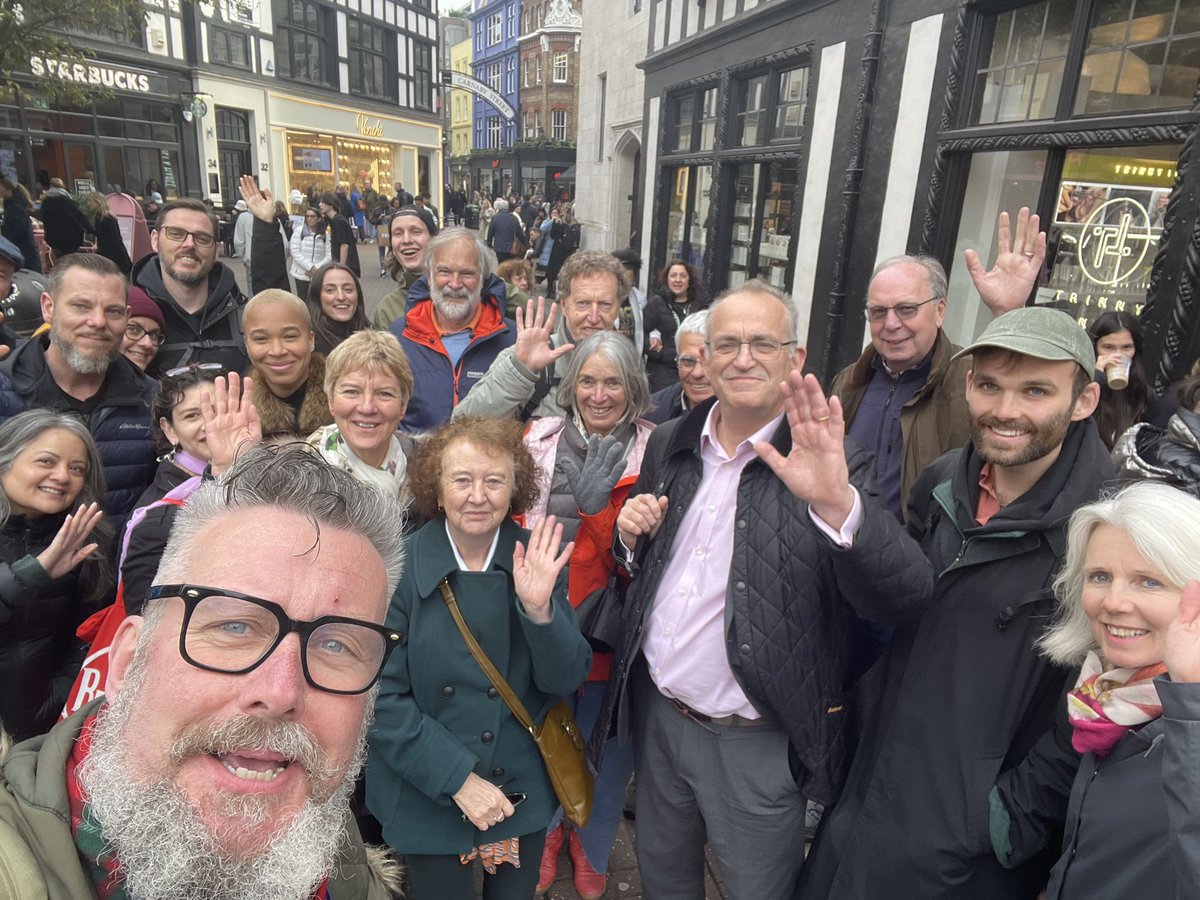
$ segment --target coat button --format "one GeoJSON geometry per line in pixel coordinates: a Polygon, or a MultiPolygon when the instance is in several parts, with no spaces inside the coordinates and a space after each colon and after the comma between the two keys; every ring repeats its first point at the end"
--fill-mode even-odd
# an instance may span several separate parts
{"type": "Polygon", "coordinates": [[[496,699],[499,695],[498,690],[494,686],[488,688],[487,693],[487,697],[490,699],[496,699]]]}
{"type": "Polygon", "coordinates": [[[441,692],[444,697],[448,699],[453,698],[455,691],[453,686],[448,685],[443,687],[441,692]]]}
{"type": "Polygon", "coordinates": [[[736,590],[743,593],[746,589],[746,584],[742,581],[738,581],[735,585],[736,590]]]}
{"type": "Polygon", "coordinates": [[[746,527],[746,520],[742,519],[738,519],[736,525],[739,530],[744,530],[746,527]]]}
{"type": "Polygon", "coordinates": [[[485,731],[481,736],[482,743],[486,744],[490,744],[494,739],[494,734],[489,731],[485,731]]]}
{"type": "Polygon", "coordinates": [[[743,643],[739,648],[741,653],[745,654],[749,654],[751,650],[751,646],[747,643],[743,643]]]}
{"type": "Polygon", "coordinates": [[[505,769],[501,767],[495,767],[491,772],[492,777],[497,778],[503,777],[505,774],[505,769]]]}

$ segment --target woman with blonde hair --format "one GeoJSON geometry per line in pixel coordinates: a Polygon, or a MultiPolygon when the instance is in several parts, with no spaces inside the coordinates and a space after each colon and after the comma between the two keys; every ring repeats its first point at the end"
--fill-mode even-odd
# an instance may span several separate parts
{"type": "Polygon", "coordinates": [[[125,245],[116,217],[112,214],[104,194],[98,192],[94,192],[86,196],[84,202],[87,212],[93,220],[93,227],[98,240],[96,252],[112,261],[127,278],[131,274],[132,263],[125,245]]]}
{"type": "MultiPolygon", "coordinates": [[[[1194,763],[1200,747],[1200,530],[1200,500],[1173,487],[1155,482],[1137,482],[1109,498],[1079,508],[1070,520],[1066,560],[1054,586],[1060,605],[1056,619],[1037,646],[1057,663],[1081,669],[1065,700],[1071,747],[1083,756],[1070,791],[1061,856],[1051,872],[1046,900],[1105,897],[1200,897],[1200,837],[1195,826],[1200,809],[1200,771],[1194,763]]],[[[1001,776],[988,801],[992,849],[1004,866],[1016,866],[1042,851],[1059,824],[1064,771],[1077,757],[1047,736],[1023,764],[1001,776]]]]}

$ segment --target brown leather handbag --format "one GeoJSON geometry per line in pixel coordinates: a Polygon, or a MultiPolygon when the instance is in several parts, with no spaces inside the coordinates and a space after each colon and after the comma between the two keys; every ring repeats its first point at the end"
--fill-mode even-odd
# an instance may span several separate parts
{"type": "Polygon", "coordinates": [[[592,807],[594,780],[585,760],[584,743],[571,709],[562,700],[549,710],[541,724],[535,725],[527,710],[481,648],[466,624],[447,580],[443,579],[439,587],[446,604],[472,656],[490,680],[518,723],[530,733],[542,756],[545,768],[566,819],[579,828],[587,824],[592,807]]]}

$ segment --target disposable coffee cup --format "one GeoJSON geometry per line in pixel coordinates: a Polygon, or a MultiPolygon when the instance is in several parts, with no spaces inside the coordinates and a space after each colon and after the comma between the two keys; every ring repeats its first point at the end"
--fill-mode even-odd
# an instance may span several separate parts
{"type": "Polygon", "coordinates": [[[1122,358],[1117,362],[1109,366],[1106,371],[1106,378],[1108,386],[1114,390],[1122,390],[1128,387],[1131,362],[1129,359],[1122,358]]]}

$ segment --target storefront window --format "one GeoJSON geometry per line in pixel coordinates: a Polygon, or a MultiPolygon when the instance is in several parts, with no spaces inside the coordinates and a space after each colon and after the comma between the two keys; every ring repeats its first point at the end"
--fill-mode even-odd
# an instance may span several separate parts
{"type": "Polygon", "coordinates": [[[1184,107],[1190,105],[1200,79],[1200,5],[1193,0],[1083,0],[1090,27],[1074,33],[1072,27],[1078,4],[1073,0],[1044,0],[981,19],[985,53],[975,71],[975,98],[968,124],[988,124],[1184,107]],[[1067,70],[1068,58],[1082,60],[1067,70]]]}
{"type": "Polygon", "coordinates": [[[1186,106],[1191,103],[1200,73],[1200,5],[1193,0],[1105,0],[1097,5],[1097,13],[1088,36],[1080,86],[1075,108],[1076,114],[1091,114],[1186,106]]]}
{"type": "Polygon", "coordinates": [[[728,283],[728,287],[738,287],[750,278],[760,278],[780,289],[786,288],[793,218],[793,203],[798,184],[798,161],[793,160],[785,162],[763,163],[745,163],[732,167],[734,201],[728,283]]]}
{"type": "Polygon", "coordinates": [[[280,77],[303,81],[311,81],[321,85],[333,85],[330,57],[330,36],[336,34],[333,10],[321,6],[311,0],[274,0],[273,7],[275,25],[276,65],[280,77]]]}
{"type": "Polygon", "coordinates": [[[1068,151],[1059,186],[1057,210],[1049,234],[1050,279],[1038,293],[1038,300],[1072,311],[1084,324],[1108,310],[1125,310],[1139,315],[1146,300],[1149,277],[1162,229],[1162,218],[1175,178],[1181,144],[1068,151]]]}
{"type": "Polygon", "coordinates": [[[689,93],[677,98],[672,105],[672,115],[666,149],[667,152],[689,152],[691,148],[691,141],[694,119],[694,107],[695,99],[693,94],[689,93]]]}
{"type": "Polygon", "coordinates": [[[393,184],[392,167],[395,149],[394,145],[354,140],[344,140],[338,139],[336,145],[339,168],[339,182],[343,184],[362,185],[368,183],[374,186],[393,184]]]}
{"type": "Polygon", "coordinates": [[[744,81],[740,87],[737,111],[737,141],[743,145],[753,145],[761,142],[760,133],[760,123],[767,107],[767,75],[762,75],[744,81]]]}
{"type": "Polygon", "coordinates": [[[699,269],[703,266],[711,204],[711,166],[689,166],[667,170],[672,180],[668,218],[668,236],[667,257],[683,259],[699,269]]]}
{"type": "Polygon", "coordinates": [[[976,154],[972,157],[950,272],[944,329],[954,342],[961,345],[969,344],[991,318],[991,314],[984,308],[962,261],[965,249],[974,249],[986,265],[991,265],[995,254],[997,218],[1001,211],[1014,212],[1023,206],[1036,209],[1047,162],[1047,152],[1039,151],[1008,151],[976,154]]]}

